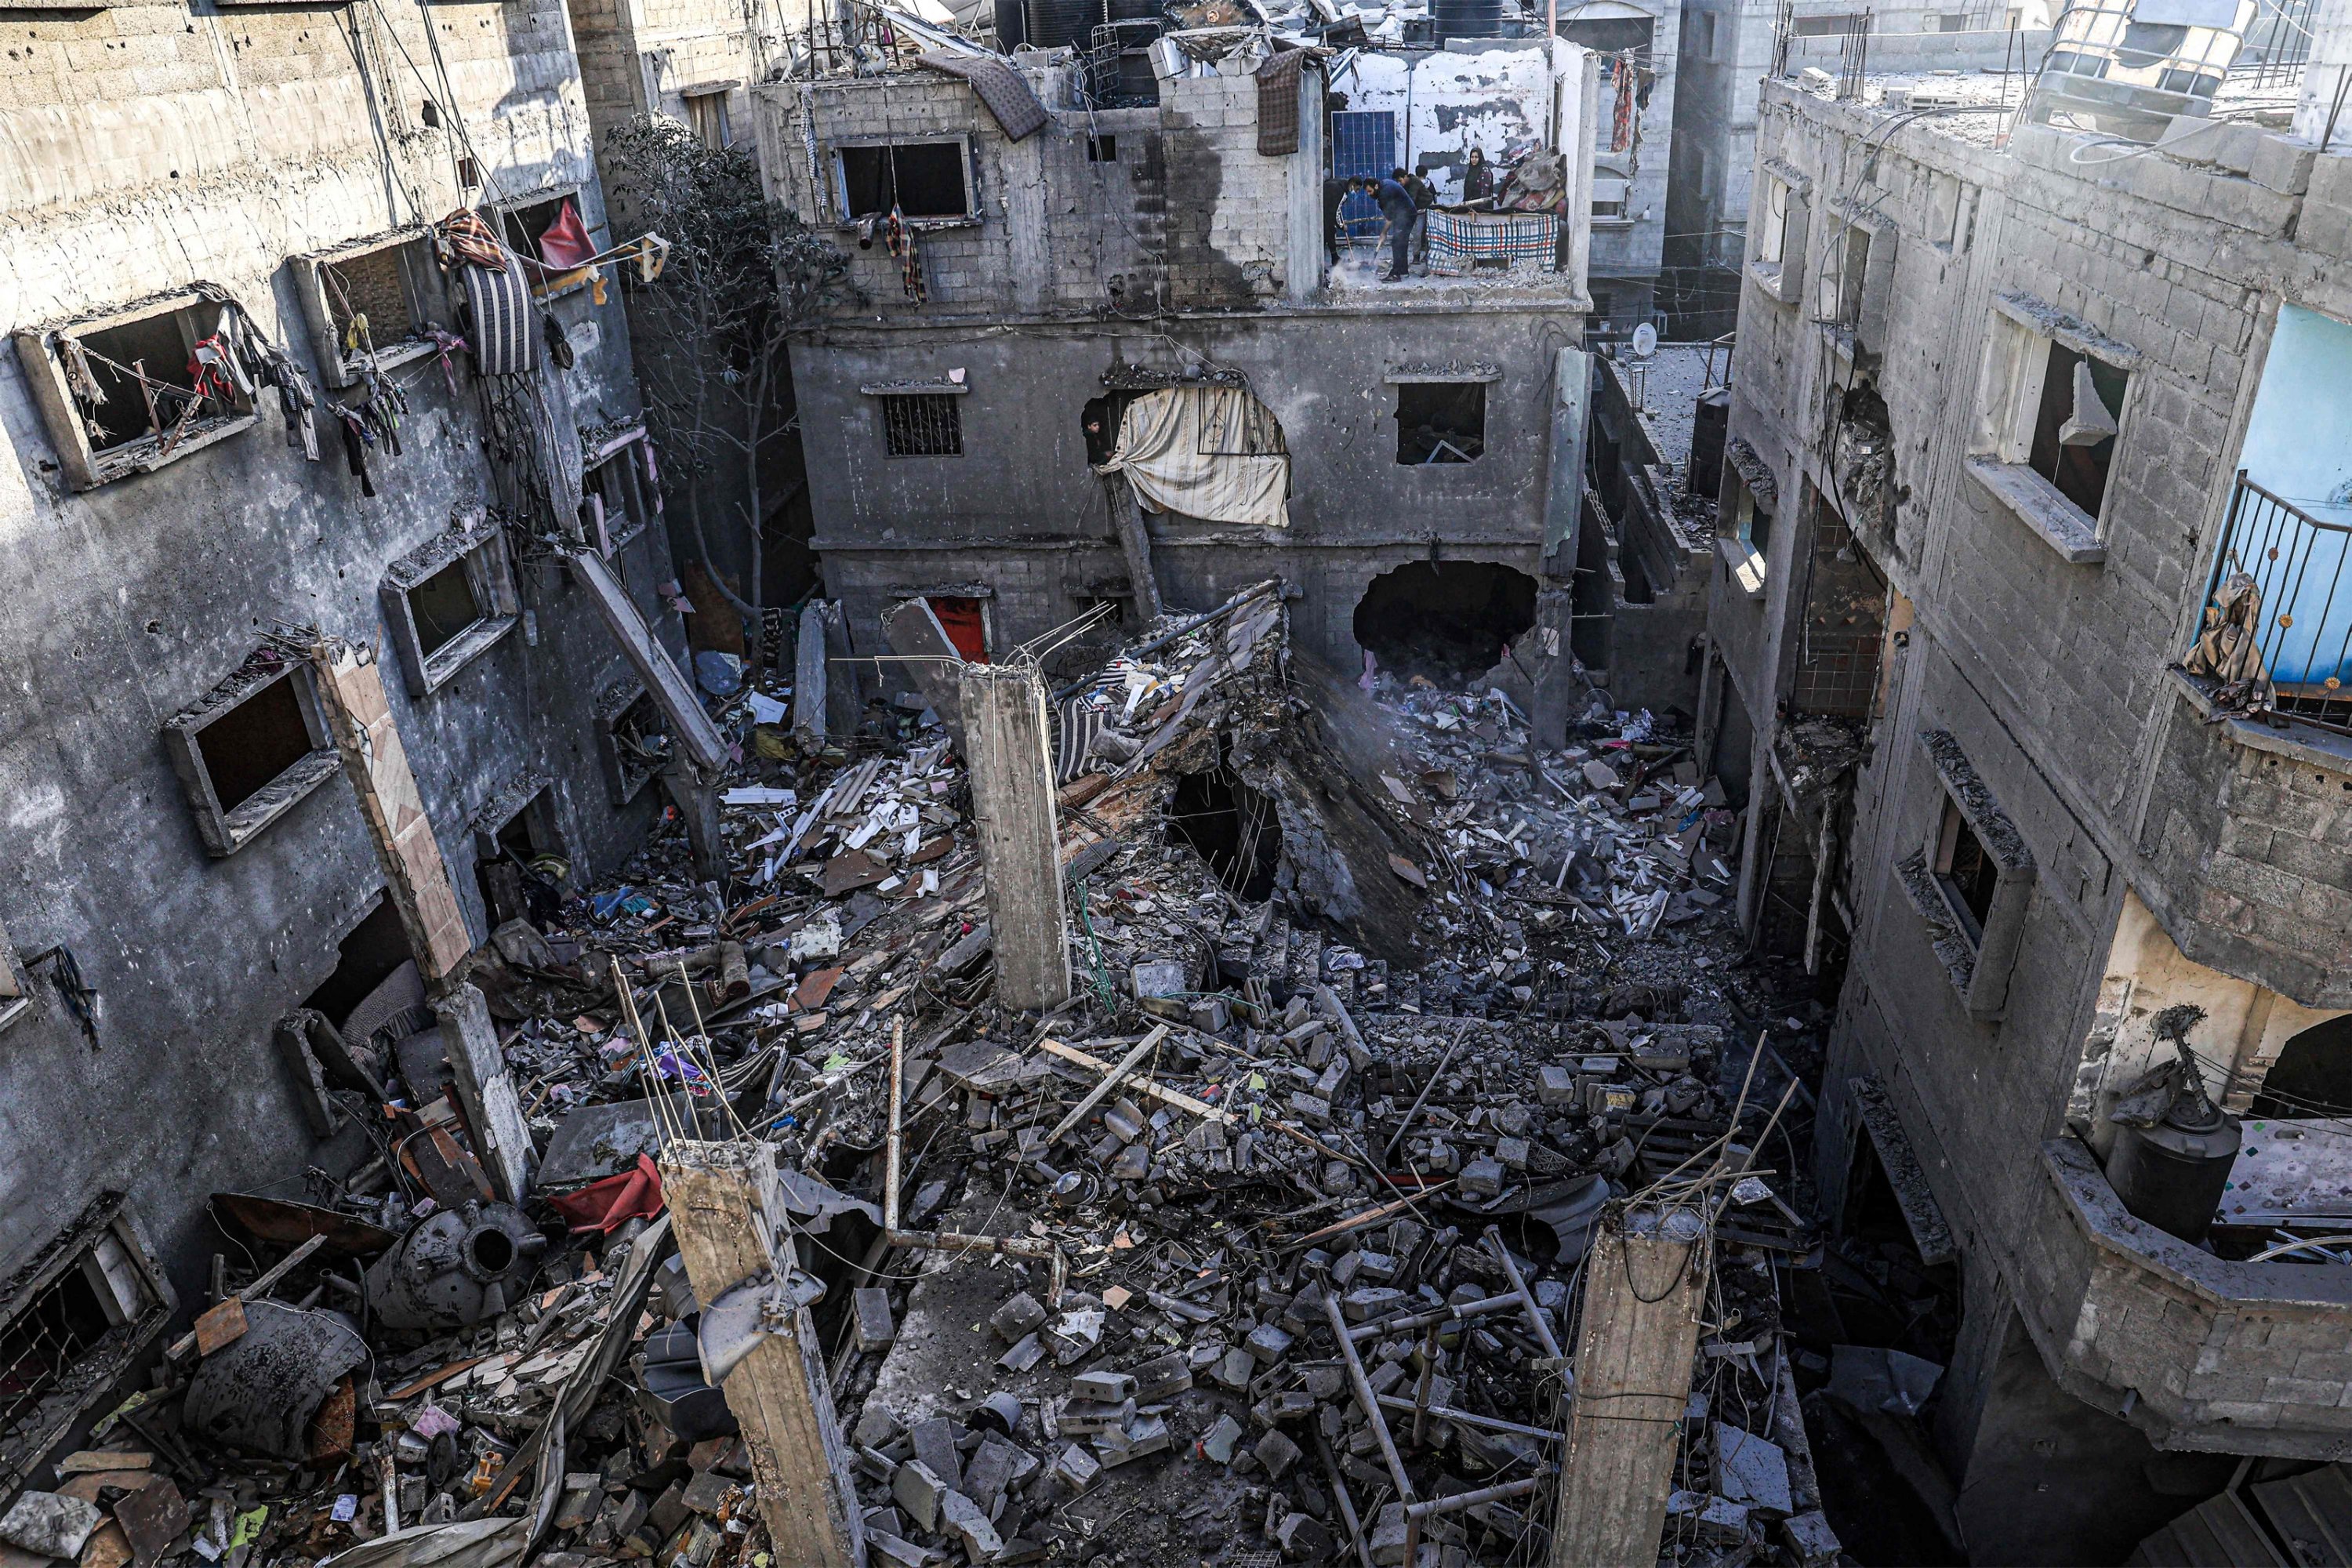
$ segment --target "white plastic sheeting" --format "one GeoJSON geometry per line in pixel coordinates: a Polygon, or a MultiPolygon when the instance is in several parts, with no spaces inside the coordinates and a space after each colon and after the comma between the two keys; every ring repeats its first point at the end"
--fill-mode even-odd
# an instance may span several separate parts
{"type": "Polygon", "coordinates": [[[1113,458],[1097,471],[1127,474],[1145,509],[1208,521],[1276,528],[1287,526],[1288,459],[1279,426],[1269,410],[1244,387],[1173,387],[1142,394],[1126,405],[1113,458]]]}

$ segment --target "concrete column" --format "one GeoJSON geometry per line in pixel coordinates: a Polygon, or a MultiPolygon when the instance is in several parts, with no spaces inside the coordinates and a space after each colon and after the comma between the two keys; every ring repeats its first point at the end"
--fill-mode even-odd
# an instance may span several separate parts
{"type": "Polygon", "coordinates": [[[793,728],[804,743],[822,740],[827,731],[827,706],[826,630],[824,601],[813,599],[803,606],[798,629],[794,671],[793,728]]]}
{"type": "Polygon", "coordinates": [[[1577,1389],[1569,1417],[1550,1568],[1591,1568],[1591,1564],[1651,1563],[1656,1560],[1673,1472],[1679,1426],[1689,1392],[1709,1261],[1699,1211],[1669,1211],[1663,1225],[1656,1211],[1609,1212],[1594,1230],[1576,1357],[1577,1389]]]}
{"type": "Polygon", "coordinates": [[[462,982],[434,1005],[445,1053],[453,1071],[454,1088],[477,1145],[477,1152],[499,1200],[519,1205],[529,1191],[533,1148],[515,1087],[507,1068],[496,1025],[479,989],[462,982]]]}
{"type": "Polygon", "coordinates": [[[723,882],[729,870],[726,850],[721,833],[718,787],[690,763],[681,760],[674,761],[662,771],[662,782],[685,823],[695,868],[699,876],[723,882]]]}
{"type": "Polygon", "coordinates": [[[1125,559],[1139,615],[1146,625],[1164,612],[1164,608],[1153,565],[1149,538],[1132,484],[1123,472],[1105,476],[1104,483],[1113,524],[1125,559]]]}
{"type": "Polygon", "coordinates": [[[472,946],[436,838],[405,756],[400,734],[390,712],[374,650],[331,639],[315,644],[310,652],[318,693],[385,873],[388,895],[402,921],[414,956],[429,989],[437,990],[472,946]]]}
{"type": "MultiPolygon", "coordinates": [[[[838,1425],[820,1346],[808,1309],[795,1305],[757,1336],[752,1348],[723,1375],[721,1386],[751,1452],[759,1513],[780,1568],[863,1568],[867,1561],[851,1453],[838,1425]]],[[[761,1142],[715,1142],[679,1140],[667,1144],[659,1161],[667,1201],[688,1282],[706,1308],[757,1277],[788,1282],[795,1261],[788,1252],[779,1255],[772,1239],[790,1228],[777,1192],[775,1148],[761,1142]]]]}
{"type": "Polygon", "coordinates": [[[965,665],[960,669],[960,701],[965,721],[977,832],[987,886],[999,999],[1005,1006],[1025,1010],[1051,1008],[1068,999],[1072,987],[1044,679],[1034,665],[965,665]]]}

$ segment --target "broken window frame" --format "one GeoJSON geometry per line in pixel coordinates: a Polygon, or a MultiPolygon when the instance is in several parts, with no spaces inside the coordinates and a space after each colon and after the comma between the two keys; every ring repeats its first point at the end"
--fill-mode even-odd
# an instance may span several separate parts
{"type": "Polygon", "coordinates": [[[1989,1023],[2003,1016],[2038,874],[2034,858],[2013,822],[1950,731],[1929,728],[1917,731],[1919,746],[1930,763],[1927,778],[1931,800],[1921,847],[1895,868],[1897,883],[1932,932],[1942,933],[1936,946],[1953,986],[1971,1017],[1989,1023]],[[1947,887],[1955,814],[1961,817],[1994,870],[1994,889],[1980,922],[1947,887]]]}
{"type": "MultiPolygon", "coordinates": [[[[229,305],[193,290],[165,296],[131,308],[80,319],[58,327],[21,329],[13,333],[20,363],[69,487],[83,492],[140,474],[152,472],[251,428],[260,418],[254,400],[238,393],[209,400],[225,405],[225,411],[194,417],[169,448],[152,433],[101,447],[95,444],[67,372],[63,342],[79,342],[96,334],[170,316],[175,318],[184,350],[192,354],[197,342],[217,331],[229,305]]],[[[110,398],[138,395],[135,384],[117,386],[110,398]]],[[[184,363],[168,368],[174,374],[185,370],[184,363]]],[[[166,437],[175,421],[166,418],[166,437]]]]}
{"type": "Polygon", "coordinates": [[[1979,383],[1979,416],[1967,469],[1985,492],[2071,563],[2096,564],[2105,561],[2107,521],[2118,464],[2132,432],[2134,392],[2143,361],[2139,352],[2027,295],[2011,293],[1994,296],[1979,383]],[[2119,428],[2107,454],[2097,513],[2089,512],[2031,464],[2053,344],[2125,376],[2121,406],[2110,410],[2119,428]]]}
{"type": "Polygon", "coordinates": [[[650,444],[646,429],[641,424],[617,434],[583,454],[582,483],[582,525],[589,542],[609,561],[642,535],[662,508],[659,489],[646,472],[650,444]],[[614,531],[614,507],[604,504],[601,523],[592,523],[587,500],[593,492],[602,503],[608,482],[618,493],[625,526],[614,531]]]}
{"type": "Polygon", "coordinates": [[[658,703],[641,682],[625,677],[607,687],[597,701],[593,716],[593,733],[598,756],[605,775],[608,803],[616,808],[628,805],[667,765],[667,758],[656,763],[635,754],[645,737],[658,736],[667,742],[668,737],[658,703]]]}
{"type": "Polygon", "coordinates": [[[1822,258],[1816,276],[1814,320],[1833,329],[1843,351],[1883,342],[1892,282],[1898,229],[1891,219],[1858,205],[1834,213],[1828,226],[1822,258]]]}
{"type": "Polygon", "coordinates": [[[341,760],[310,664],[289,657],[278,670],[253,679],[243,668],[170,720],[163,729],[167,750],[185,792],[207,852],[215,858],[235,855],[341,770],[341,760]],[[204,731],[280,681],[290,681],[311,748],[233,808],[223,808],[199,741],[204,731]]]}
{"type": "Polygon", "coordinates": [[[1725,467],[1728,484],[1719,484],[1717,548],[1733,587],[1752,602],[1764,599],[1769,581],[1769,547],[1772,524],[1779,519],[1777,487],[1765,494],[1772,480],[1759,454],[1742,438],[1735,437],[1726,447],[1725,467]],[[1760,515],[1764,521],[1764,537],[1759,542],[1756,535],[1756,519],[1760,515]]]}
{"type": "Polygon", "coordinates": [[[177,1307],[176,1296],[142,1230],[125,1209],[123,1194],[109,1192],[90,1202],[75,1220],[13,1273],[0,1305],[0,1334],[42,1305],[70,1274],[79,1274],[109,1321],[109,1326],[77,1361],[43,1370],[55,1379],[48,1391],[31,1397],[26,1426],[0,1411],[0,1432],[24,1431],[21,1439],[0,1444],[0,1495],[13,1495],[31,1479],[45,1458],[79,1427],[168,1326],[177,1307]],[[38,1420],[39,1408],[53,1399],[57,1407],[38,1420]]]}
{"type": "Polygon", "coordinates": [[[344,326],[352,316],[335,285],[337,268],[390,253],[398,268],[413,331],[389,343],[377,339],[371,321],[374,368],[387,372],[437,353],[436,343],[424,330],[452,319],[448,295],[433,256],[431,238],[422,227],[410,227],[324,251],[296,256],[290,258],[298,294],[321,378],[328,386],[341,388],[358,384],[370,361],[366,351],[344,351],[344,326]]]}
{"type": "Polygon", "coordinates": [[[387,571],[378,588],[381,605],[412,700],[429,696],[510,632],[520,620],[520,608],[502,524],[485,511],[477,511],[397,561],[387,571]],[[477,610],[476,619],[429,651],[425,647],[411,595],[429,579],[462,561],[477,610]]]}
{"type": "Polygon", "coordinates": [[[963,185],[963,212],[956,215],[908,216],[903,219],[908,228],[919,232],[978,225],[982,222],[978,172],[971,136],[950,132],[942,133],[842,139],[826,144],[826,160],[829,193],[837,216],[836,228],[852,230],[862,218],[887,215],[853,213],[850,205],[847,164],[843,153],[855,151],[940,145],[951,145],[957,150],[963,185]]]}
{"type": "Polygon", "coordinates": [[[1811,181],[1781,160],[1771,159],[1764,164],[1761,217],[1748,226],[1755,243],[1746,268],[1750,279],[1771,300],[1793,306],[1801,297],[1809,225],[1811,181]]]}

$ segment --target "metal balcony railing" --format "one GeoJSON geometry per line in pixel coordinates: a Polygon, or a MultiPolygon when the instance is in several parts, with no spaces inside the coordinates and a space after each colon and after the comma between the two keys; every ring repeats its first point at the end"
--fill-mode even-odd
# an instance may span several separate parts
{"type": "Polygon", "coordinates": [[[2251,576],[2261,594],[2254,639],[2275,693],[2276,710],[2345,733],[2352,733],[2352,582],[2347,567],[2352,564],[2352,521],[2325,521],[2251,479],[2242,468],[2238,474],[2222,544],[2209,589],[2208,605],[2219,606],[2223,587],[2235,572],[2251,576]]]}

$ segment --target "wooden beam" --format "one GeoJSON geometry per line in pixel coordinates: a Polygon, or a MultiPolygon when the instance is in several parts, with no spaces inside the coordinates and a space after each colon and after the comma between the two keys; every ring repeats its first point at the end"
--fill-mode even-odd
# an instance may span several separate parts
{"type": "MultiPolygon", "coordinates": [[[[760,1334],[757,1344],[726,1376],[723,1392],[751,1451],[759,1511],[779,1563],[808,1568],[865,1568],[866,1556],[850,1451],[838,1423],[814,1323],[805,1307],[793,1309],[789,1330],[760,1334]]],[[[772,1145],[756,1142],[716,1142],[679,1140],[667,1144],[659,1161],[665,1193],[689,1283],[700,1302],[714,1302],[738,1285],[764,1272],[780,1280],[789,1276],[793,1259],[775,1254],[771,1241],[783,1219],[772,1145]]]]}
{"type": "Polygon", "coordinates": [[[1657,1556],[1705,1299],[1708,1262],[1707,1239],[1697,1210],[1607,1212],[1596,1228],[1585,1271],[1585,1295],[1576,1365],[1578,1383],[1570,1415],[1549,1568],[1587,1568],[1595,1563],[1653,1563],[1657,1556]]]}

